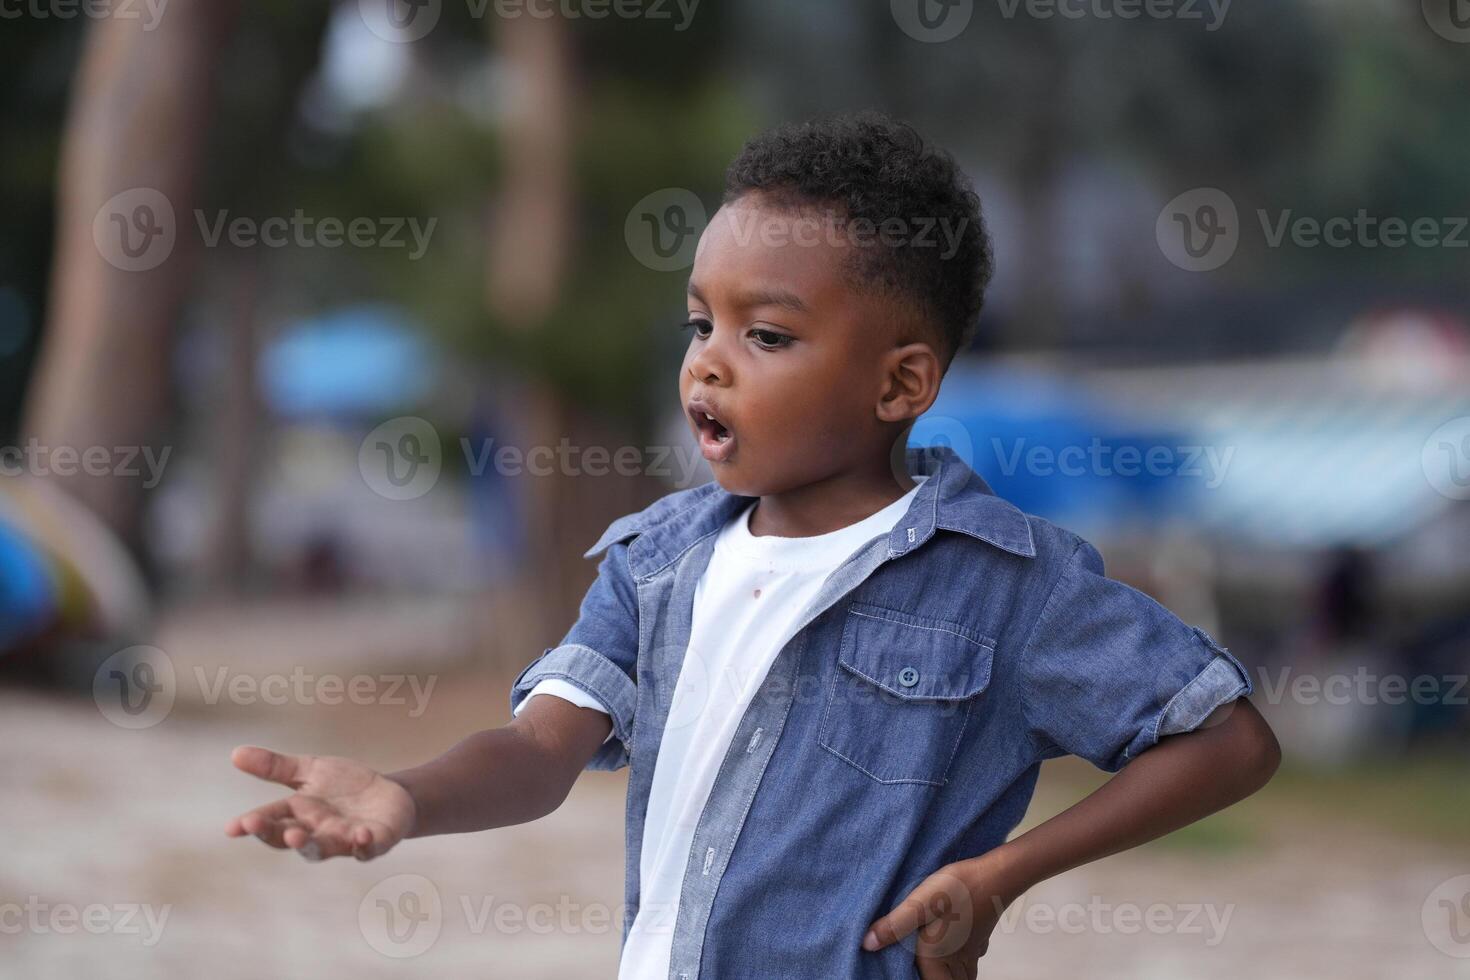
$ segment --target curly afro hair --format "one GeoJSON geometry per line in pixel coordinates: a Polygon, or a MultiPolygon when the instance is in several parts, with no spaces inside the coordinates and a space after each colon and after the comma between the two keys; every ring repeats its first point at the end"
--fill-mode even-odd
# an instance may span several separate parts
{"type": "Polygon", "coordinates": [[[760,193],[778,207],[794,209],[831,208],[845,223],[850,240],[877,246],[855,249],[850,273],[853,287],[893,298],[917,312],[942,341],[941,360],[946,369],[956,353],[966,348],[974,334],[993,267],[993,251],[982,219],[980,199],[948,153],[927,143],[911,126],[872,111],[803,123],[786,124],[757,135],[746,144],[726,172],[723,202],[728,204],[748,194],[760,193]]]}

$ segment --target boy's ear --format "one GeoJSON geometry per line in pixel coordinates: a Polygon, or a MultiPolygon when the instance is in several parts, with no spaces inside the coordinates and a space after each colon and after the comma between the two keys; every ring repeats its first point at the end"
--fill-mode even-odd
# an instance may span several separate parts
{"type": "Polygon", "coordinates": [[[915,419],[930,407],[938,394],[942,371],[938,357],[930,344],[923,342],[913,342],[896,347],[885,353],[882,361],[883,383],[876,409],[877,418],[885,422],[900,422],[915,419]]]}

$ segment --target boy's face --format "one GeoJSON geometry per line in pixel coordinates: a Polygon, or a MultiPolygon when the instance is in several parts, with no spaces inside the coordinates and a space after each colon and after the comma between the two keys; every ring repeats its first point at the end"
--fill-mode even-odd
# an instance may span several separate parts
{"type": "Polygon", "coordinates": [[[730,492],[750,496],[777,494],[847,474],[870,476],[878,465],[886,470],[892,443],[903,429],[902,420],[883,418],[895,362],[904,358],[897,346],[899,312],[893,302],[851,288],[846,265],[855,246],[817,217],[770,205],[759,195],[747,194],[717,211],[700,240],[687,291],[691,338],[680,375],[680,400],[718,483],[730,492]]]}

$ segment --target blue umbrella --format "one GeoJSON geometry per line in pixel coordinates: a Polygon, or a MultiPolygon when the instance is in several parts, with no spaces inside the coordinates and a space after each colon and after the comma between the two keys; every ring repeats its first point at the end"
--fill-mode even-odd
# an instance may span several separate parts
{"type": "Polygon", "coordinates": [[[383,305],[361,305],[341,309],[290,327],[261,354],[261,385],[267,406],[283,417],[321,416],[347,418],[378,415],[418,401],[436,387],[438,370],[434,353],[415,325],[394,308],[383,305]]]}
{"type": "Polygon", "coordinates": [[[1000,495],[1024,510],[1074,528],[1095,527],[1105,523],[1149,521],[1186,510],[1192,493],[1190,481],[1178,478],[1183,459],[1177,448],[1189,441],[1179,433],[1145,425],[1052,375],[1029,370],[956,365],[944,380],[937,402],[916,423],[909,442],[914,445],[950,444],[1000,495]]]}

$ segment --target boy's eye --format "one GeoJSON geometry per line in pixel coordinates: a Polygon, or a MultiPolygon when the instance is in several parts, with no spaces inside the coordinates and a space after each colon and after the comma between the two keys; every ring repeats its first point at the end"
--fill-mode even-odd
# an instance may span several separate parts
{"type": "Polygon", "coordinates": [[[695,336],[701,339],[706,338],[712,330],[712,324],[707,320],[695,317],[692,317],[682,324],[682,328],[688,330],[693,330],[695,336]]]}
{"type": "Polygon", "coordinates": [[[762,347],[776,348],[787,346],[793,340],[789,336],[765,329],[755,328],[751,333],[762,347]]]}

